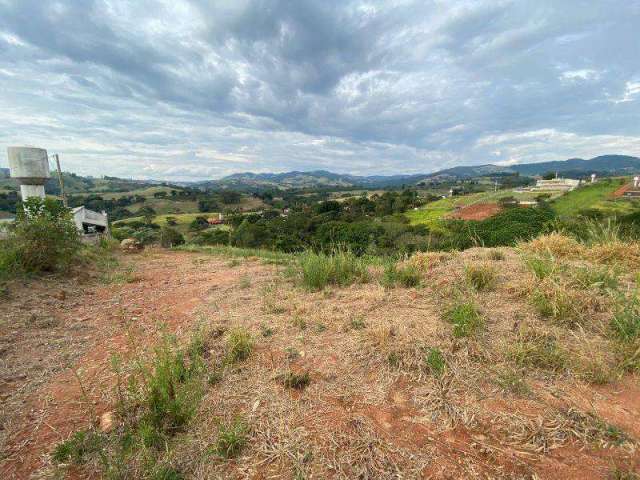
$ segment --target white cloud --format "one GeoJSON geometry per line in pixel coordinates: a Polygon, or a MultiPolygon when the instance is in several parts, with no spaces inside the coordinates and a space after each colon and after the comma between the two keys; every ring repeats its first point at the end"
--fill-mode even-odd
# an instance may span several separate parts
{"type": "Polygon", "coordinates": [[[326,169],[360,174],[426,172],[461,164],[547,160],[610,153],[640,154],[640,87],[635,50],[640,10],[625,3],[593,2],[542,0],[505,1],[341,0],[248,0],[212,3],[205,0],[59,0],[54,3],[37,0],[3,0],[0,9],[0,165],[6,165],[6,145],[33,144],[61,153],[66,168],[85,174],[167,178],[217,177],[238,171],[272,171],[326,169]]]}

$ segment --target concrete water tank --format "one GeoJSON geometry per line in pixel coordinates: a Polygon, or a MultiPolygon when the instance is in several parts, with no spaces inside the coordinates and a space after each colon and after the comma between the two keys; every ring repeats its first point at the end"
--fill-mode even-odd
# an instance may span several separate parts
{"type": "Polygon", "coordinates": [[[10,171],[10,176],[18,181],[21,189],[21,195],[23,200],[33,197],[45,198],[44,184],[50,176],[50,172],[47,151],[44,149],[28,147],[9,147],[7,148],[10,171]]]}

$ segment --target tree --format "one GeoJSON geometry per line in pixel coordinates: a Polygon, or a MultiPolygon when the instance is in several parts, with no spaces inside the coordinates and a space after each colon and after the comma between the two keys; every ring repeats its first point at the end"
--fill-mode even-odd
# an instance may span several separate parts
{"type": "Polygon", "coordinates": [[[178,231],[176,229],[168,227],[164,227],[161,231],[160,238],[160,242],[162,247],[166,248],[170,248],[184,244],[185,242],[184,236],[178,231]]]}
{"type": "Polygon", "coordinates": [[[542,179],[545,180],[551,180],[557,177],[555,172],[547,172],[543,174],[542,179]]]}
{"type": "Polygon", "coordinates": [[[156,215],[156,212],[152,207],[146,206],[142,208],[141,208],[138,213],[143,217],[144,221],[147,225],[153,223],[153,220],[156,215]]]}
{"type": "Polygon", "coordinates": [[[209,224],[205,216],[197,216],[191,223],[189,227],[190,231],[199,231],[207,229],[209,226],[209,224]]]}

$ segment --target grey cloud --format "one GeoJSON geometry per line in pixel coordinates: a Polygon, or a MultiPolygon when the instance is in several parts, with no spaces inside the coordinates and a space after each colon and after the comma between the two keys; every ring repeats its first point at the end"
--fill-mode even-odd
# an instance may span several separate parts
{"type": "MultiPolygon", "coordinates": [[[[0,1],[0,137],[3,143],[36,143],[68,152],[70,165],[84,173],[103,172],[105,164],[120,174],[176,177],[221,175],[235,171],[328,168],[351,173],[428,171],[461,163],[542,160],[607,153],[602,148],[618,148],[620,153],[639,154],[640,97],[630,87],[640,80],[637,50],[640,1],[532,0],[527,1],[351,0],[218,0],[148,0],[133,2],[121,0],[0,1]]],[[[0,163],[7,161],[1,148],[0,163]]]]}

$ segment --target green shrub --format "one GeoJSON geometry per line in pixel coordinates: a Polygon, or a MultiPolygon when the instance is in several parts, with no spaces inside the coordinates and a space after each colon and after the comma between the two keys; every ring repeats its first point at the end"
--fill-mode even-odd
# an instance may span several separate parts
{"type": "Polygon", "coordinates": [[[226,363],[234,363],[245,360],[248,358],[253,348],[253,340],[249,332],[241,327],[230,331],[226,344],[226,352],[225,359],[226,363]]]}
{"type": "Polygon", "coordinates": [[[348,251],[337,249],[332,254],[318,253],[310,251],[303,252],[299,257],[299,267],[301,271],[302,284],[310,290],[321,290],[330,284],[334,285],[345,286],[358,282],[365,282],[369,280],[369,275],[366,262],[352,253],[348,251]]]}
{"type": "Polygon", "coordinates": [[[191,243],[198,245],[228,245],[230,236],[229,231],[215,228],[212,228],[205,230],[198,233],[191,239],[191,243]]]}
{"type": "Polygon", "coordinates": [[[10,230],[7,239],[2,242],[0,253],[0,279],[13,277],[25,273],[36,274],[40,273],[66,270],[78,257],[81,245],[77,229],[72,219],[70,211],[59,202],[49,199],[29,198],[19,209],[15,225],[10,230]]]}
{"type": "Polygon", "coordinates": [[[184,236],[181,233],[175,229],[170,227],[163,227],[160,234],[160,242],[162,247],[166,248],[170,248],[184,244],[185,242],[184,236]]]}
{"type": "Polygon", "coordinates": [[[217,439],[215,445],[215,453],[225,458],[232,458],[238,455],[247,442],[249,430],[248,426],[242,418],[238,417],[231,422],[219,426],[217,439]]]}
{"type": "MultiPolygon", "coordinates": [[[[156,349],[156,354],[150,369],[146,374],[146,389],[145,394],[146,412],[142,420],[143,430],[149,433],[148,437],[154,439],[159,437],[163,434],[172,434],[184,427],[194,415],[202,392],[198,377],[204,370],[204,365],[199,351],[198,342],[193,343],[187,355],[182,351],[175,348],[172,342],[167,340],[156,349]]],[[[151,444],[157,443],[153,440],[151,444]]]]}
{"type": "Polygon", "coordinates": [[[496,271],[493,267],[486,265],[470,265],[465,268],[465,274],[467,282],[477,291],[491,290],[495,288],[497,276],[496,271]]]}
{"type": "Polygon", "coordinates": [[[468,301],[458,303],[451,307],[445,314],[445,319],[454,325],[453,331],[454,337],[467,337],[474,334],[483,327],[484,322],[477,308],[473,302],[468,301]]]}
{"type": "Polygon", "coordinates": [[[133,232],[131,238],[133,238],[137,241],[142,245],[149,245],[153,244],[157,242],[159,238],[159,234],[157,230],[153,228],[149,227],[143,227],[133,232]]]}

